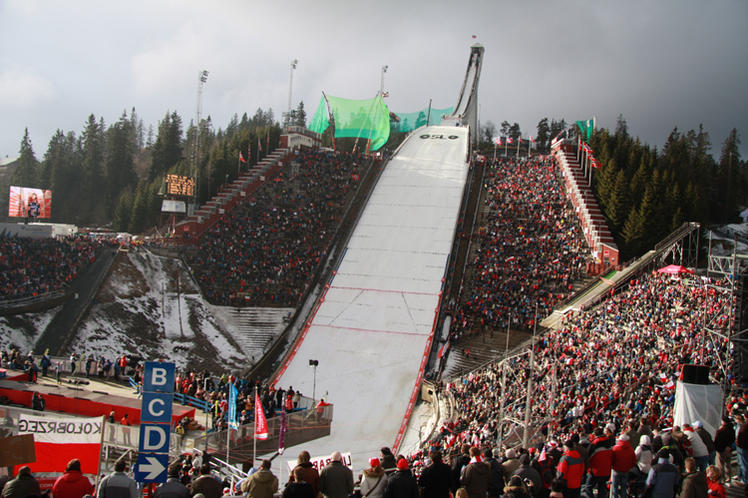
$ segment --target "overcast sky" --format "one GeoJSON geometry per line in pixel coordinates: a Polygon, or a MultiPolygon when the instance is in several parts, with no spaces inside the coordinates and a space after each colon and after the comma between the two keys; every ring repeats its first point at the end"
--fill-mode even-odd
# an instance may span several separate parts
{"type": "Polygon", "coordinates": [[[432,98],[434,107],[454,106],[467,66],[470,45],[476,41],[486,46],[479,93],[481,122],[519,122],[524,135],[532,134],[543,116],[571,121],[596,116],[598,126],[613,128],[619,113],[627,120],[630,132],[659,148],[674,126],[686,131],[703,123],[710,135],[716,156],[729,130],[735,126],[742,136],[741,156],[748,157],[748,2],[742,0],[589,1],[409,0],[366,2],[351,0],[239,0],[233,1],[151,0],[104,1],[98,0],[0,0],[0,158],[17,156],[24,128],[28,126],[37,158],[41,160],[55,129],[80,133],[89,114],[102,117],[108,126],[133,106],[145,123],[156,125],[167,111],[178,111],[186,126],[196,113],[197,77],[202,68],[211,72],[203,92],[203,115],[211,115],[215,126],[224,128],[233,114],[272,108],[278,120],[287,107],[291,60],[299,61],[293,76],[293,104],[303,101],[311,117],[323,92],[339,97],[359,99],[374,97],[379,88],[382,65],[390,67],[384,78],[391,112],[410,112],[426,107],[432,98]]]}

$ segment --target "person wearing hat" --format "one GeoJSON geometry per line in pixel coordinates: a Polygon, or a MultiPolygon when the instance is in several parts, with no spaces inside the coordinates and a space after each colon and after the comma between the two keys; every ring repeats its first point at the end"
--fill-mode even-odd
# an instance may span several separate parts
{"type": "Polygon", "coordinates": [[[575,443],[571,440],[564,441],[564,452],[558,464],[557,469],[558,477],[563,479],[566,483],[566,487],[564,491],[564,498],[579,498],[581,483],[584,471],[584,463],[579,453],[575,448],[575,443]]]}
{"type": "Polygon", "coordinates": [[[694,421],[692,425],[695,433],[699,436],[706,446],[708,455],[707,460],[710,465],[713,465],[715,462],[716,452],[713,439],[708,431],[703,427],[703,422],[696,420],[698,421],[694,421]]]}
{"type": "Polygon", "coordinates": [[[675,465],[671,464],[668,457],[667,450],[661,451],[657,454],[659,455],[657,463],[651,467],[646,482],[646,493],[652,498],[673,498],[680,481],[680,475],[675,465]]]}
{"type": "Polygon", "coordinates": [[[419,489],[416,479],[410,471],[408,461],[402,458],[397,461],[397,471],[390,475],[385,487],[384,498],[419,498],[419,489]]]}
{"type": "Polygon", "coordinates": [[[94,487],[88,478],[82,474],[80,460],[76,459],[71,459],[66,466],[65,473],[56,480],[52,488],[52,493],[55,498],[81,498],[85,495],[91,495],[94,491],[94,487]]]}
{"type": "Polygon", "coordinates": [[[182,465],[181,461],[175,461],[167,468],[167,480],[158,487],[153,494],[153,498],[190,498],[190,491],[181,481],[180,476],[182,465]]]}
{"type": "Polygon", "coordinates": [[[40,486],[36,479],[32,475],[30,467],[24,466],[18,470],[18,473],[15,478],[8,481],[2,490],[2,498],[16,498],[39,497],[41,496],[40,486]]]}
{"type": "Polygon", "coordinates": [[[702,473],[705,471],[709,463],[709,451],[703,440],[690,424],[683,424],[683,431],[690,443],[692,451],[691,455],[695,460],[697,466],[702,473]]]}
{"type": "Polygon", "coordinates": [[[503,498],[532,498],[526,486],[521,477],[514,475],[509,480],[503,491],[503,498]]]}
{"type": "Polygon", "coordinates": [[[519,457],[520,467],[515,471],[514,476],[519,476],[528,487],[528,491],[532,497],[538,497],[544,488],[542,478],[538,470],[533,467],[531,463],[531,458],[529,453],[524,453],[519,457]]]}
{"type": "Polygon", "coordinates": [[[321,492],[326,498],[347,498],[353,491],[353,474],[351,470],[342,463],[342,456],[340,452],[336,450],[331,456],[331,462],[323,468],[320,474],[321,492]]]}
{"type": "Polygon", "coordinates": [[[423,469],[418,479],[418,483],[421,493],[421,498],[448,498],[452,484],[452,477],[451,468],[443,460],[442,453],[437,449],[433,449],[428,453],[431,463],[423,469]]]}
{"type": "Polygon", "coordinates": [[[509,479],[514,473],[520,465],[517,452],[513,447],[505,451],[505,458],[501,465],[503,470],[505,480],[507,483],[509,479]]]}
{"type": "MultiPolygon", "coordinates": [[[[302,480],[311,485],[314,491],[315,495],[320,492],[321,486],[319,473],[311,462],[311,457],[309,451],[304,450],[299,453],[297,460],[297,465],[294,469],[299,468],[302,472],[302,480]]],[[[289,478],[289,482],[293,482],[296,478],[296,473],[292,470],[291,474],[289,478]]]]}
{"type": "Polygon", "coordinates": [[[628,434],[622,434],[618,439],[612,450],[613,457],[611,464],[611,490],[610,494],[611,498],[626,498],[628,495],[628,490],[629,472],[636,466],[636,456],[634,451],[629,442],[629,438],[628,434]]]}
{"type": "Polygon", "coordinates": [[[370,458],[369,463],[370,467],[363,470],[363,476],[360,485],[360,491],[362,498],[382,498],[388,477],[385,473],[381,465],[379,458],[370,458]]]}

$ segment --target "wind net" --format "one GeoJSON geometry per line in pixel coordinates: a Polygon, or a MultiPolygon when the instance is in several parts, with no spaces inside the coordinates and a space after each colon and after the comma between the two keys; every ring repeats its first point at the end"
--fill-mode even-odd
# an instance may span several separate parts
{"type": "Polygon", "coordinates": [[[389,138],[390,130],[390,124],[389,111],[380,94],[374,98],[363,100],[353,100],[323,95],[316,111],[309,125],[310,130],[321,134],[330,126],[330,113],[334,123],[335,137],[358,137],[370,140],[370,150],[377,150],[383,146],[389,138]]]}
{"type": "Polygon", "coordinates": [[[453,111],[453,107],[441,109],[431,108],[430,113],[428,107],[419,111],[407,113],[393,113],[398,118],[392,120],[392,131],[401,132],[406,132],[406,133],[425,125],[440,125],[445,117],[451,115],[453,111]]]}

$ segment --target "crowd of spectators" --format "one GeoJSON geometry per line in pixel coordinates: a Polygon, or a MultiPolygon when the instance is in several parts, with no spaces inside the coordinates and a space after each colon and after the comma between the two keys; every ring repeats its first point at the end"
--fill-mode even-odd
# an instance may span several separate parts
{"type": "Polygon", "coordinates": [[[325,150],[301,151],[294,161],[284,165],[279,175],[267,181],[245,201],[226,214],[200,238],[198,251],[189,259],[204,294],[210,302],[221,305],[291,307],[297,305],[327,249],[356,188],[357,180],[364,175],[365,158],[357,154],[325,150]]]}
{"type": "Polygon", "coordinates": [[[570,294],[573,282],[585,276],[591,256],[573,209],[565,198],[557,167],[552,157],[538,156],[531,158],[499,158],[495,163],[488,166],[485,178],[483,214],[473,238],[475,253],[467,266],[466,283],[453,321],[452,332],[455,336],[477,333],[487,330],[504,330],[511,314],[513,321],[525,328],[532,328],[537,303],[539,317],[549,314],[555,305],[570,294]]]}
{"type": "Polygon", "coordinates": [[[84,235],[40,239],[0,236],[0,300],[11,300],[38,296],[63,289],[76,278],[81,267],[94,261],[101,242],[84,235]]]}
{"type": "Polygon", "coordinates": [[[496,362],[446,386],[460,407],[454,434],[458,439],[478,443],[497,440],[498,418],[502,404],[505,416],[517,420],[524,420],[528,372],[532,372],[533,391],[531,409],[532,426],[542,427],[546,434],[575,434],[611,422],[622,428],[631,419],[644,420],[652,427],[671,427],[674,396],[674,380],[683,364],[694,363],[710,366],[710,375],[717,382],[724,381],[722,365],[728,343],[724,338],[706,332],[703,328],[708,318],[716,328],[727,325],[726,306],[727,294],[706,286],[704,279],[695,276],[677,277],[654,272],[631,282],[626,290],[610,296],[596,308],[568,314],[562,327],[539,338],[534,346],[531,370],[529,352],[510,357],[506,363],[509,380],[504,393],[500,387],[504,363],[496,362]]]}

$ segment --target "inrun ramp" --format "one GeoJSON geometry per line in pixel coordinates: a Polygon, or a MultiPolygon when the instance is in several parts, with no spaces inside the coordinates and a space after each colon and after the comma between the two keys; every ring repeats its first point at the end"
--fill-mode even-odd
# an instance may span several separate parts
{"type": "Polygon", "coordinates": [[[467,175],[469,128],[460,126],[432,126],[415,130],[387,165],[369,200],[353,233],[341,262],[317,310],[308,322],[296,347],[274,380],[275,385],[286,389],[290,386],[309,397],[313,390],[313,372],[309,359],[320,361],[316,371],[316,395],[335,405],[330,436],[305,444],[302,448],[288,449],[289,458],[294,458],[300,449],[308,449],[313,456],[322,456],[337,450],[352,453],[354,468],[362,466],[384,446],[397,446],[405,428],[404,421],[412,409],[428,355],[446,268],[454,237],[467,175]]]}

